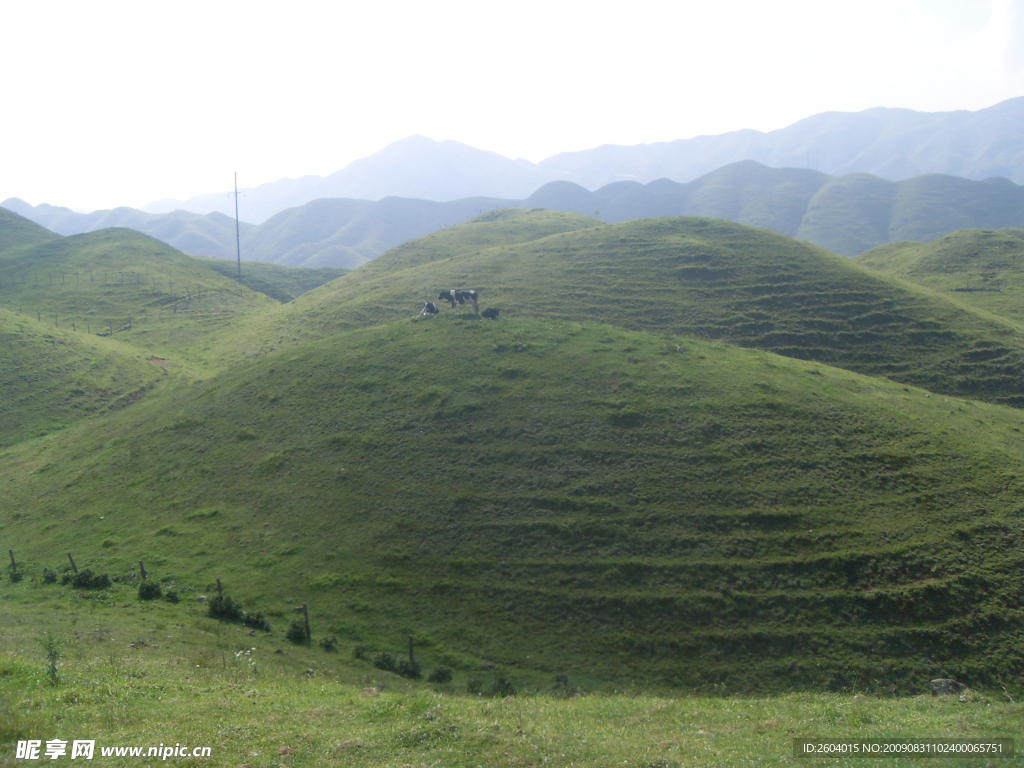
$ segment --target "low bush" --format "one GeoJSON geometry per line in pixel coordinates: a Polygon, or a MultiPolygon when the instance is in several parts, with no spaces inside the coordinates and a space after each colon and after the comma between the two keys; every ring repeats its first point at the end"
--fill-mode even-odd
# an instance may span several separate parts
{"type": "Polygon", "coordinates": [[[442,684],[449,683],[453,678],[453,674],[451,669],[445,666],[440,666],[431,671],[427,679],[428,682],[442,684]]]}
{"type": "Polygon", "coordinates": [[[477,678],[471,679],[467,685],[467,691],[471,694],[499,698],[515,695],[516,691],[514,685],[510,679],[502,675],[497,675],[488,682],[477,678]]]}
{"type": "Polygon", "coordinates": [[[386,671],[395,671],[395,660],[392,654],[386,651],[381,651],[375,655],[372,662],[374,667],[386,671]]]}
{"type": "Polygon", "coordinates": [[[421,665],[413,659],[401,658],[396,661],[394,671],[401,676],[410,679],[418,679],[422,677],[421,665]]]}
{"type": "Polygon", "coordinates": [[[246,626],[266,632],[271,632],[271,627],[269,620],[265,617],[263,613],[249,614],[243,611],[242,621],[246,626]]]}
{"type": "Polygon", "coordinates": [[[43,582],[47,584],[53,584],[57,583],[58,579],[57,571],[53,569],[45,568],[43,572],[43,582]]]}
{"type": "Polygon", "coordinates": [[[210,617],[228,621],[241,621],[243,616],[242,605],[233,600],[230,596],[219,595],[209,601],[208,614],[210,617]]]}
{"type": "Polygon", "coordinates": [[[372,647],[364,644],[359,644],[353,650],[353,657],[358,660],[367,660],[372,651],[372,647]]]}
{"type": "Polygon", "coordinates": [[[337,652],[338,648],[338,641],[336,637],[333,636],[321,639],[320,645],[323,650],[327,652],[337,652]]]}
{"type": "Polygon", "coordinates": [[[155,581],[142,581],[139,586],[138,591],[139,600],[146,601],[159,599],[162,595],[162,589],[160,583],[155,581]]]}
{"type": "Polygon", "coordinates": [[[514,686],[509,678],[499,675],[493,680],[487,688],[485,693],[489,696],[498,698],[502,698],[515,695],[516,691],[514,686]]]}
{"type": "Polygon", "coordinates": [[[69,584],[75,588],[92,590],[109,588],[112,583],[108,574],[94,574],[89,568],[76,573],[66,573],[61,582],[66,585],[69,584]]]}
{"type": "Polygon", "coordinates": [[[285,635],[286,639],[295,644],[306,644],[309,639],[306,632],[304,622],[293,619],[285,635]]]}

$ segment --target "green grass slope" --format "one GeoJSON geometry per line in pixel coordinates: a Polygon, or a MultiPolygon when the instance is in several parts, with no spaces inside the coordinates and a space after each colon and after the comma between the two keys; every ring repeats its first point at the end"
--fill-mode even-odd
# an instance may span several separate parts
{"type": "Polygon", "coordinates": [[[734,692],[792,687],[918,691],[931,677],[953,675],[973,686],[1024,685],[1024,521],[1021,510],[1024,413],[1012,409],[943,397],[840,370],[713,342],[677,339],[604,325],[515,317],[497,323],[446,315],[344,333],[290,348],[176,392],[159,393],[89,429],[75,428],[0,454],[0,499],[2,546],[17,551],[27,573],[62,564],[68,550],[93,570],[126,573],[139,561],[208,591],[216,577],[252,610],[287,610],[287,602],[308,603],[319,631],[378,648],[414,633],[428,656],[466,672],[486,661],[545,675],[566,671],[574,680],[661,685],[734,692]]]}
{"type": "MultiPolygon", "coordinates": [[[[117,768],[148,764],[138,757],[102,755],[110,746],[145,745],[185,745],[187,755],[197,744],[212,750],[203,761],[171,760],[168,764],[236,766],[391,768],[428,765],[448,768],[558,766],[605,768],[612,765],[702,768],[786,768],[802,762],[793,757],[794,738],[895,738],[1016,739],[1017,753],[989,760],[988,766],[1015,765],[1020,759],[1024,704],[970,690],[962,696],[904,698],[804,692],[778,696],[723,697],[669,696],[633,691],[621,695],[551,689],[551,677],[534,686],[514,677],[518,695],[500,698],[467,694],[466,676],[445,684],[408,681],[342,654],[288,645],[278,654],[279,637],[251,636],[202,616],[201,603],[138,603],[135,585],[121,584],[92,599],[54,585],[30,584],[26,581],[0,584],[0,767],[22,768],[27,761],[15,758],[18,740],[79,733],[95,741],[96,764],[117,768]],[[48,630],[65,642],[56,685],[50,684],[39,635],[48,630]],[[91,628],[86,632],[77,620],[86,610],[91,628]]],[[[987,764],[970,758],[939,763],[952,768],[987,764]]],[[[935,765],[934,757],[914,762],[900,758],[900,765],[935,765]]],[[[864,765],[857,756],[828,766],[864,765]]]]}
{"type": "Polygon", "coordinates": [[[118,339],[165,356],[183,355],[200,364],[208,363],[204,350],[208,338],[237,324],[242,317],[265,311],[277,302],[222,275],[190,257],[146,235],[127,229],[111,229],[51,240],[26,249],[9,250],[0,255],[0,306],[61,328],[94,334],[112,334],[118,339]]]}
{"type": "MultiPolygon", "coordinates": [[[[276,264],[243,260],[241,284],[281,302],[287,302],[304,293],[348,273],[349,269],[337,267],[290,267],[276,264]]],[[[205,257],[196,257],[204,265],[229,278],[238,279],[238,265],[236,260],[205,257]]]]}
{"type": "Polygon", "coordinates": [[[892,240],[890,232],[890,218],[897,187],[892,182],[865,174],[852,174],[834,179],[819,190],[811,199],[795,237],[812,242],[836,253],[851,256],[892,240]]]}
{"type": "Polygon", "coordinates": [[[59,236],[39,225],[5,208],[0,207],[0,259],[3,259],[6,252],[22,249],[59,239],[59,236]]]}
{"type": "Polygon", "coordinates": [[[1024,229],[997,230],[961,230],[926,243],[902,242],[876,248],[857,257],[856,261],[865,266],[953,296],[958,300],[987,311],[1019,321],[1024,321],[1024,229]]]}
{"type": "Polygon", "coordinates": [[[252,326],[245,340],[231,339],[231,352],[253,354],[300,338],[317,339],[346,328],[363,327],[414,315],[426,299],[435,300],[440,289],[451,287],[479,288],[482,306],[501,307],[506,316],[557,318],[576,321],[593,319],[622,327],[719,339],[792,357],[818,361],[943,392],[1016,405],[1024,404],[1024,343],[1016,326],[947,300],[940,295],[863,268],[846,259],[780,235],[719,220],[677,218],[641,220],[576,230],[471,252],[462,251],[458,241],[473,231],[486,232],[487,223],[462,225],[403,246],[340,280],[311,292],[252,326]]]}
{"type": "Polygon", "coordinates": [[[138,400],[168,378],[174,379],[175,367],[164,361],[149,360],[141,351],[117,342],[67,330],[53,329],[30,318],[0,309],[0,448],[30,438],[39,436],[112,409],[122,408],[138,400]]]}
{"type": "Polygon", "coordinates": [[[487,248],[522,244],[550,236],[600,226],[600,220],[582,214],[534,208],[506,208],[487,212],[461,225],[448,228],[402,244],[375,259],[360,270],[360,276],[375,276],[471,253],[487,248]]]}

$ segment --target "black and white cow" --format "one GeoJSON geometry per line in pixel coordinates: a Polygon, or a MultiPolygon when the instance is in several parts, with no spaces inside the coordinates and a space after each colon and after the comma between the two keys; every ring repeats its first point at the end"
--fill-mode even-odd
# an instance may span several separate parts
{"type": "Polygon", "coordinates": [[[446,300],[450,302],[453,309],[456,303],[460,304],[464,304],[468,301],[473,305],[474,311],[479,312],[477,301],[478,295],[477,290],[456,289],[442,290],[437,298],[440,300],[446,300]]]}
{"type": "Polygon", "coordinates": [[[419,316],[430,315],[438,314],[439,310],[435,303],[429,301],[425,301],[422,309],[419,316]]]}
{"type": "Polygon", "coordinates": [[[481,314],[483,318],[490,319],[498,319],[501,308],[485,308],[481,314]]]}

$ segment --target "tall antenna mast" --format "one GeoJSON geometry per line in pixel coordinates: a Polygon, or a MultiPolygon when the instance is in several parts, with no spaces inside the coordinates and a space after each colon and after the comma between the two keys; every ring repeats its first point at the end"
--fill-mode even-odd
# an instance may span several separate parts
{"type": "Polygon", "coordinates": [[[236,241],[237,255],[238,277],[240,283],[242,278],[241,269],[240,246],[240,237],[238,199],[237,170],[234,174],[234,191],[235,201],[236,223],[236,241]]]}

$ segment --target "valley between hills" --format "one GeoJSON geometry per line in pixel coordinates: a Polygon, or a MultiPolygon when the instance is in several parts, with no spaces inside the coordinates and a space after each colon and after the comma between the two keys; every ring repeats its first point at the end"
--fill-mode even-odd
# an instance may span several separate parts
{"type": "Polygon", "coordinates": [[[245,263],[241,282],[224,263],[187,255],[145,234],[119,227],[63,237],[0,209],[0,533],[12,560],[0,579],[0,746],[79,727],[114,741],[155,723],[176,739],[217,744],[223,764],[355,765],[544,763],[678,765],[789,765],[795,738],[836,734],[1018,737],[1024,681],[1024,350],[1020,230],[960,230],[931,241],[886,243],[850,259],[776,232],[716,218],[667,216],[611,223],[577,211],[501,208],[401,244],[348,273],[245,263]],[[502,308],[498,321],[437,301],[440,289],[475,287],[483,307],[502,308]],[[921,697],[937,677],[967,685],[958,697],[921,697]],[[438,315],[419,316],[425,300],[439,303],[438,315]]]}

